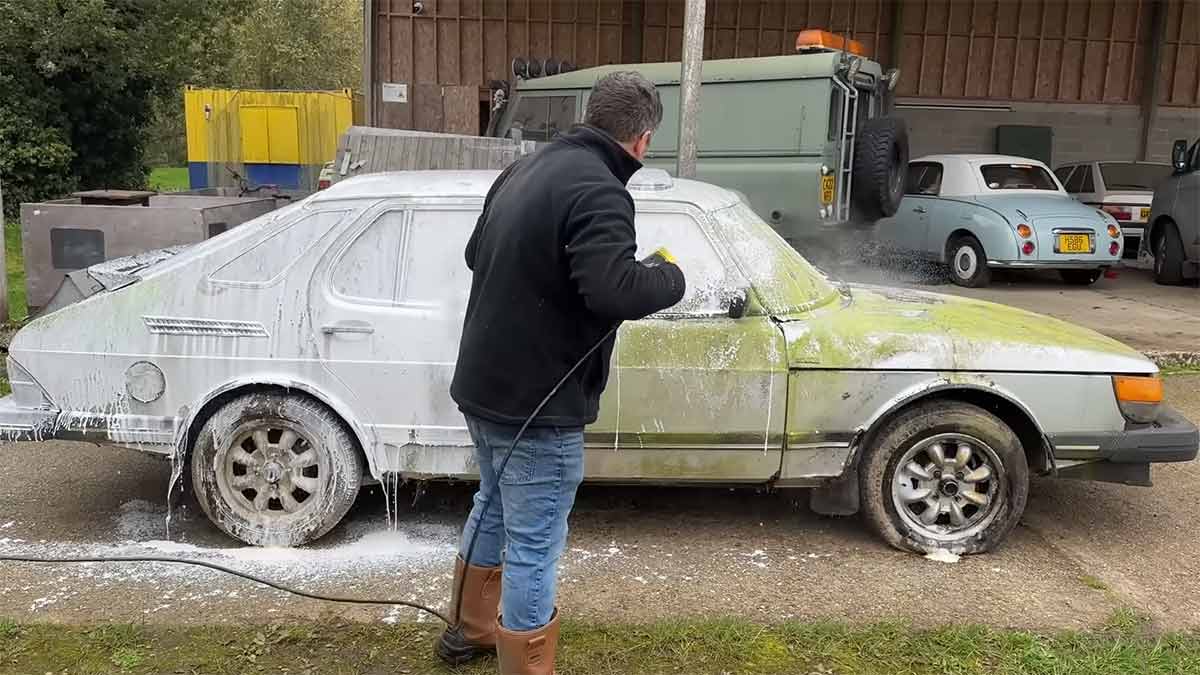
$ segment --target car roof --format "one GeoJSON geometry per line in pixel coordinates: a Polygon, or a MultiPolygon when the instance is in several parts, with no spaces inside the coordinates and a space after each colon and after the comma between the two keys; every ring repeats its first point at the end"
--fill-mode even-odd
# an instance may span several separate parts
{"type": "MultiPolygon", "coordinates": [[[[843,55],[839,50],[813,53],[726,59],[705,60],[701,74],[702,84],[728,81],[748,81],[779,80],[830,77],[843,55]]],[[[680,62],[675,62],[623,64],[598,66],[556,75],[520,80],[516,87],[518,91],[565,89],[590,89],[599,78],[612,72],[635,70],[658,86],[679,84],[681,75],[680,62]]],[[[863,56],[861,68],[877,76],[881,73],[880,65],[863,56]]]]}
{"type": "MultiPolygon", "coordinates": [[[[500,174],[500,170],[425,170],[372,173],[345,179],[314,195],[313,203],[349,200],[395,198],[484,198],[492,184],[500,174]]],[[[661,169],[646,168],[640,171],[631,179],[628,188],[636,201],[687,202],[706,210],[716,210],[736,203],[740,198],[734,193],[724,188],[703,182],[673,178],[661,169]]]]}
{"type": "Polygon", "coordinates": [[[941,154],[924,156],[911,160],[911,162],[927,162],[965,161],[974,165],[994,163],[1015,164],[1035,164],[1041,166],[1046,166],[1043,162],[1032,158],[997,154],[963,154],[941,154]]]}

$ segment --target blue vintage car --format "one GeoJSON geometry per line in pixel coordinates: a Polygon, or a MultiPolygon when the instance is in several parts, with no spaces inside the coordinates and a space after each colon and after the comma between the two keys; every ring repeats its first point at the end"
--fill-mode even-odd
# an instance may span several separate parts
{"type": "Polygon", "coordinates": [[[1106,268],[1119,264],[1124,236],[1114,217],[1071,198],[1050,170],[1039,161],[1011,156],[959,154],[925,156],[910,162],[904,197],[895,216],[878,222],[877,237],[882,248],[917,255],[950,265],[954,283],[969,287],[987,286],[992,268],[1041,268],[1058,270],[1065,282],[1084,285],[1097,281],[1106,268]]]}

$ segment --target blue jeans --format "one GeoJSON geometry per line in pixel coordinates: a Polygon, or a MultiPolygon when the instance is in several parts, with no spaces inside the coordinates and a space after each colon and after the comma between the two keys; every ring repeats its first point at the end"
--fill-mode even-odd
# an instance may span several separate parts
{"type": "Polygon", "coordinates": [[[480,484],[460,542],[460,554],[465,558],[474,532],[478,530],[478,538],[469,563],[480,566],[502,566],[501,624],[507,629],[517,631],[534,630],[547,624],[553,616],[557,586],[557,564],[565,546],[568,529],[567,520],[583,475],[583,427],[529,427],[515,448],[501,476],[496,473],[520,426],[494,423],[466,414],[467,426],[475,445],[475,456],[479,466],[480,484]],[[495,493],[487,513],[483,513],[484,501],[495,493]]]}

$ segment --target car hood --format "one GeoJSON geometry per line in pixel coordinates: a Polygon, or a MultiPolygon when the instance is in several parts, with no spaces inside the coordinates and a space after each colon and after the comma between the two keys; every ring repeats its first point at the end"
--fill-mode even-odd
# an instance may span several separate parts
{"type": "Polygon", "coordinates": [[[1154,373],[1158,368],[1138,351],[1096,332],[1054,318],[994,303],[907,289],[860,285],[850,286],[844,303],[805,314],[779,318],[787,344],[789,367],[795,369],[846,369],[1106,373],[1154,373]]]}
{"type": "Polygon", "coordinates": [[[1026,192],[1021,194],[1005,195],[983,195],[976,198],[980,203],[1000,211],[1005,214],[1024,215],[1025,220],[1048,216],[1097,217],[1097,209],[1082,203],[1066,195],[1056,193],[1045,195],[1031,194],[1026,192]]]}

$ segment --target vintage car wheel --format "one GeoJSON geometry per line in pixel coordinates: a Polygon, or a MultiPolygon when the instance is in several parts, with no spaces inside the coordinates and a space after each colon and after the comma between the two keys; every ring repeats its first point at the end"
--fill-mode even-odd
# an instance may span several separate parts
{"type": "Polygon", "coordinates": [[[1182,240],[1174,223],[1168,221],[1163,226],[1157,240],[1154,255],[1154,267],[1155,281],[1162,285],[1182,285],[1184,280],[1183,273],[1184,254],[1182,240]]]}
{"type": "Polygon", "coordinates": [[[1059,271],[1060,277],[1066,283],[1076,285],[1089,285],[1095,283],[1102,275],[1102,270],[1088,270],[1064,269],[1059,271]]]}
{"type": "Polygon", "coordinates": [[[980,243],[974,236],[967,235],[957,237],[951,241],[948,247],[948,257],[951,269],[951,277],[955,284],[966,287],[978,288],[987,286],[990,282],[990,269],[987,265],[987,259],[985,251],[980,243]]]}
{"type": "Polygon", "coordinates": [[[304,396],[257,392],[236,398],[223,405],[206,421],[195,442],[191,457],[191,471],[194,490],[204,512],[219,529],[248,544],[263,546],[296,546],[316,540],[335,526],[350,508],[358,493],[363,473],[363,460],[357,444],[339,417],[320,403],[304,396]]]}
{"type": "Polygon", "coordinates": [[[860,467],[860,500],[865,519],[892,547],[922,553],[944,550],[960,555],[991,551],[1007,537],[1023,513],[1028,493],[1028,468],[1022,445],[1012,430],[1002,421],[979,406],[951,401],[938,401],[914,406],[887,422],[864,453],[860,467]]]}
{"type": "Polygon", "coordinates": [[[909,158],[909,151],[907,129],[903,120],[893,117],[880,117],[867,120],[858,131],[855,143],[851,195],[857,220],[872,223],[882,218],[894,216],[903,197],[905,180],[909,158]]]}

